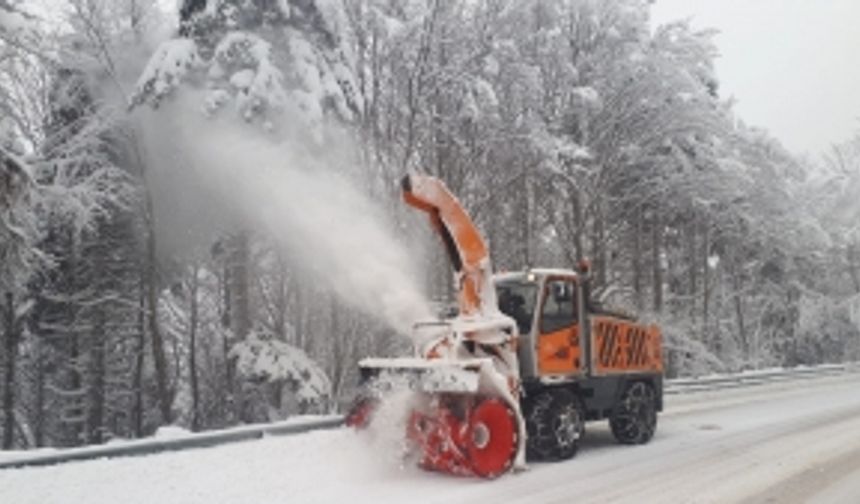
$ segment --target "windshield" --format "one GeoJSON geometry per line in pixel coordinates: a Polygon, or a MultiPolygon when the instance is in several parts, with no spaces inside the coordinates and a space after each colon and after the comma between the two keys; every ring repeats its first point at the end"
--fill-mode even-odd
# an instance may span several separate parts
{"type": "Polygon", "coordinates": [[[518,327],[520,334],[526,334],[530,332],[534,313],[537,295],[537,287],[536,283],[523,280],[497,282],[496,286],[500,311],[514,319],[518,327]]]}

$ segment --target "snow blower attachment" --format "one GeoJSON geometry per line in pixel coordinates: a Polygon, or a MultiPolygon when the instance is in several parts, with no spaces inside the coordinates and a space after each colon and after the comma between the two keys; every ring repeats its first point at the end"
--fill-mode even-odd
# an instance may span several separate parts
{"type": "Polygon", "coordinates": [[[415,359],[390,362],[374,359],[369,359],[361,362],[362,369],[375,369],[378,390],[384,395],[388,383],[394,384],[390,390],[409,388],[412,392],[406,428],[407,438],[418,456],[420,465],[427,469],[459,475],[498,476],[510,468],[518,452],[520,437],[517,409],[509,399],[499,395],[496,373],[491,359],[473,359],[454,361],[415,359]]]}
{"type": "Polygon", "coordinates": [[[425,468],[459,475],[498,476],[516,464],[524,464],[525,428],[519,405],[519,384],[516,351],[517,328],[515,321],[498,311],[489,258],[484,240],[460,204],[436,178],[411,175],[402,180],[403,197],[406,203],[427,213],[434,228],[441,236],[457,275],[459,315],[449,320],[418,322],[413,330],[417,356],[413,358],[387,359],[365,359],[360,364],[363,377],[373,381],[374,393],[353,409],[347,420],[348,424],[357,426],[371,420],[376,398],[394,387],[405,385],[415,392],[406,434],[419,452],[420,463],[425,468]]]}
{"type": "Polygon", "coordinates": [[[410,174],[401,182],[405,203],[426,213],[442,240],[457,278],[459,315],[446,320],[420,321],[414,325],[415,358],[366,359],[359,363],[366,391],[347,417],[347,424],[358,428],[373,421],[376,406],[392,391],[405,389],[411,392],[406,433],[424,468],[443,472],[492,478],[516,467],[525,467],[525,459],[564,460],[575,456],[587,420],[608,419],[613,434],[621,444],[648,443],[656,430],[657,412],[662,410],[662,361],[660,328],[636,323],[631,317],[605,309],[590,297],[588,261],[579,264],[576,271],[561,269],[533,269],[493,276],[486,244],[464,209],[438,178],[410,174]]]}

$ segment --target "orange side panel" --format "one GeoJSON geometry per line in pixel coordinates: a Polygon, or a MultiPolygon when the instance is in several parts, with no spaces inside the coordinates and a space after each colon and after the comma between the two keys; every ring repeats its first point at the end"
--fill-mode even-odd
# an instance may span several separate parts
{"type": "Polygon", "coordinates": [[[578,372],[582,367],[581,349],[579,333],[579,325],[546,334],[540,335],[538,339],[538,359],[539,371],[541,375],[564,374],[570,374],[578,372]]]}
{"type": "Polygon", "coordinates": [[[608,317],[594,317],[592,321],[592,344],[595,374],[612,374],[632,372],[662,372],[663,368],[660,331],[656,326],[644,326],[625,320],[608,317]]]}

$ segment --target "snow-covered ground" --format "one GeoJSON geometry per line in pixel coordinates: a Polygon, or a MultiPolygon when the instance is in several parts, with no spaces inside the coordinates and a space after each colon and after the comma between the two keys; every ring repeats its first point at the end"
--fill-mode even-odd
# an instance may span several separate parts
{"type": "Polygon", "coordinates": [[[478,502],[511,503],[623,502],[649,503],[802,502],[830,503],[857,502],[860,490],[860,375],[854,374],[795,382],[667,397],[668,404],[655,440],[647,446],[628,447],[615,444],[604,423],[590,425],[580,453],[570,462],[532,465],[530,470],[491,481],[457,478],[424,472],[401,463],[389,438],[374,439],[343,429],[267,439],[219,447],[141,457],[72,463],[58,466],[0,471],[0,502],[116,504],[156,503],[388,503],[441,503],[478,502]]]}

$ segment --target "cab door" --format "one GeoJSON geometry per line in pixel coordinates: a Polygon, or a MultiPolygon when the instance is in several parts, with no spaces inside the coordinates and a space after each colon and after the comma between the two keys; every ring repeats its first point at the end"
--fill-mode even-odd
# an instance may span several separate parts
{"type": "Polygon", "coordinates": [[[544,286],[537,327],[537,344],[538,368],[540,376],[555,375],[567,375],[579,373],[582,368],[582,358],[577,293],[575,279],[562,277],[549,277],[544,286]]]}

